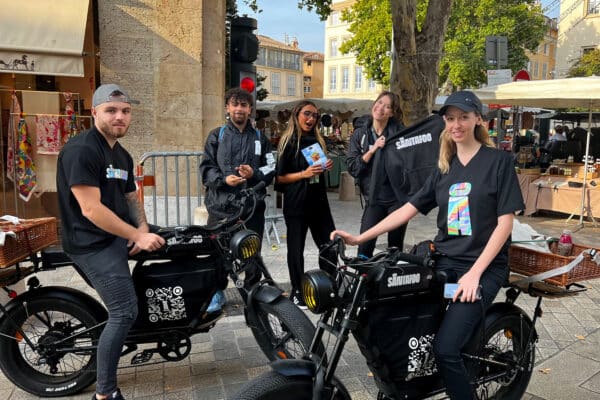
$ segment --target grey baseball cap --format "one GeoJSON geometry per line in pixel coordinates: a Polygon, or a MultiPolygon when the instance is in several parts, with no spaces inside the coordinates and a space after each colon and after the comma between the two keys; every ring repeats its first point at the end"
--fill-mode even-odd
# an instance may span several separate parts
{"type": "Polygon", "coordinates": [[[93,95],[92,102],[92,106],[95,107],[107,102],[122,102],[132,104],[139,104],[139,101],[131,99],[128,93],[120,86],[116,84],[103,84],[96,89],[93,95]]]}

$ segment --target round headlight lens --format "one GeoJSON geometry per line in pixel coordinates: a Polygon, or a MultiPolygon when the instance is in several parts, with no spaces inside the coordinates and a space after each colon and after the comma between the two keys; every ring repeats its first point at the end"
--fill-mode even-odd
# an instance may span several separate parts
{"type": "Polygon", "coordinates": [[[330,276],[326,272],[319,270],[312,270],[304,273],[302,280],[302,293],[303,299],[306,305],[311,312],[318,314],[322,313],[333,306],[335,303],[335,294],[334,283],[330,276]]]}
{"type": "Polygon", "coordinates": [[[260,253],[261,245],[261,239],[255,232],[248,230],[238,231],[231,239],[230,244],[230,249],[234,257],[241,260],[246,260],[260,253]]]}

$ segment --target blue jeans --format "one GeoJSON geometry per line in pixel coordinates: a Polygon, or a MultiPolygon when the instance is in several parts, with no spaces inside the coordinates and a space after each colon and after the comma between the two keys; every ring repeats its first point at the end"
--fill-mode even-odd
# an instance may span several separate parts
{"type": "MultiPolygon", "coordinates": [[[[507,278],[507,269],[491,265],[483,274],[480,280],[482,300],[474,302],[451,302],[445,314],[433,344],[433,348],[439,371],[446,385],[446,392],[452,400],[462,400],[475,399],[474,388],[472,384],[461,353],[479,327],[486,310],[491,304],[507,278]]],[[[438,268],[448,274],[449,282],[455,282],[469,269],[454,268],[440,261],[438,268]]]]}
{"type": "Polygon", "coordinates": [[[128,257],[127,240],[120,238],[116,238],[111,245],[99,250],[84,254],[68,254],[91,282],[101,299],[108,309],[108,319],[99,339],[97,353],[97,378],[96,393],[110,395],[117,389],[117,368],[127,334],[137,317],[138,312],[137,299],[128,263],[128,257]]]}

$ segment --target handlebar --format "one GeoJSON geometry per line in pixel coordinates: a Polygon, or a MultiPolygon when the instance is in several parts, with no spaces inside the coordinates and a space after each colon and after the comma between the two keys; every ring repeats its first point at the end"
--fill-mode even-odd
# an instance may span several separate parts
{"type": "Polygon", "coordinates": [[[249,219],[253,213],[256,201],[256,194],[266,186],[265,182],[262,181],[253,187],[242,189],[239,194],[242,200],[242,203],[238,212],[233,217],[221,220],[214,225],[194,225],[166,228],[152,227],[150,230],[167,240],[175,237],[190,238],[197,235],[208,236],[222,231],[233,223],[238,223],[241,216],[246,208],[245,199],[252,197],[254,201],[252,213],[243,222],[249,219]]]}
{"type": "MultiPolygon", "coordinates": [[[[379,253],[370,258],[365,260],[361,260],[361,264],[369,264],[380,260],[381,258],[390,257],[393,262],[403,261],[427,267],[433,267],[435,261],[430,257],[424,257],[402,252],[398,249],[382,253],[379,253]]],[[[342,260],[346,263],[351,263],[354,259],[345,255],[345,251],[346,247],[343,239],[340,235],[335,235],[334,239],[322,248],[321,253],[323,253],[337,246],[337,253],[342,260]]]]}

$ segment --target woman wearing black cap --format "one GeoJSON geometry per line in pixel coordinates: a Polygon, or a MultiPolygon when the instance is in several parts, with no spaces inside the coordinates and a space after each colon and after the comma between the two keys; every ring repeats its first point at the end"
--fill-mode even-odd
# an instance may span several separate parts
{"type": "Polygon", "coordinates": [[[481,115],[482,111],[481,101],[471,92],[461,91],[449,96],[440,112],[445,121],[445,129],[440,139],[440,152],[437,169],[432,173],[424,187],[403,206],[374,227],[358,236],[354,236],[342,231],[334,231],[330,236],[341,235],[348,244],[361,244],[406,223],[419,212],[425,214],[439,206],[437,222],[438,232],[434,240],[436,248],[442,255],[437,260],[437,268],[447,272],[450,282],[458,282],[458,288],[447,310],[434,342],[434,351],[439,369],[445,381],[449,398],[462,400],[476,398],[460,352],[470,339],[482,317],[484,309],[489,306],[508,276],[508,250],[515,211],[522,210],[524,205],[511,155],[502,151],[494,149],[481,115]]]}

